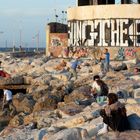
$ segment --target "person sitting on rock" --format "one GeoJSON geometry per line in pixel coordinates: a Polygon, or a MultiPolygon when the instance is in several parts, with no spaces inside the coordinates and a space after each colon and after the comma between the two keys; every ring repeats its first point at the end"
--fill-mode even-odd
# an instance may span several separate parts
{"type": "Polygon", "coordinates": [[[9,78],[11,77],[11,75],[4,71],[2,65],[1,67],[2,61],[0,61],[0,77],[4,77],[9,78]]]}
{"type": "Polygon", "coordinates": [[[113,131],[117,131],[121,132],[127,130],[131,129],[130,128],[126,113],[126,110],[124,104],[122,104],[122,103],[118,101],[118,96],[114,93],[109,93],[107,97],[108,97],[108,104],[103,108],[105,109],[101,109],[100,114],[103,119],[104,124],[102,130],[101,128],[98,132],[98,135],[104,134],[104,133],[108,132],[108,127],[110,127],[113,131]]]}
{"type": "Polygon", "coordinates": [[[3,104],[2,110],[6,109],[4,108],[8,108],[8,109],[13,111],[9,114],[14,115],[16,111],[16,110],[12,102],[12,92],[10,90],[4,89],[3,92],[4,90],[3,104]]]}
{"type": "Polygon", "coordinates": [[[94,102],[101,103],[103,103],[106,99],[106,97],[108,93],[108,86],[101,80],[99,75],[95,75],[93,78],[94,81],[92,85],[91,94],[91,98],[86,100],[80,101],[76,100],[76,104],[83,105],[87,105],[85,106],[90,105],[94,102]]]}

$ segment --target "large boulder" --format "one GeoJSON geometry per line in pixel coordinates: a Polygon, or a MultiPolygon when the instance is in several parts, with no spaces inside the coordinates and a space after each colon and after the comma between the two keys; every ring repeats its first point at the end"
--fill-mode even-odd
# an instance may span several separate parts
{"type": "Polygon", "coordinates": [[[23,124],[24,122],[24,117],[27,115],[23,113],[21,113],[17,115],[12,119],[10,120],[9,125],[9,126],[16,127],[17,127],[23,124]]]}
{"type": "Polygon", "coordinates": [[[45,96],[39,99],[36,103],[34,107],[33,112],[41,111],[45,110],[43,111],[52,110],[56,109],[57,105],[57,103],[56,99],[51,96],[47,95],[48,96],[45,96]]]}
{"type": "Polygon", "coordinates": [[[53,123],[57,122],[55,121],[59,119],[58,116],[58,114],[52,111],[42,111],[38,112],[34,112],[31,114],[24,117],[24,125],[28,125],[33,122],[36,123],[37,123],[37,128],[41,129],[40,128],[50,127],[52,123],[53,123]]]}
{"type": "Polygon", "coordinates": [[[82,106],[77,105],[73,102],[66,104],[63,102],[58,103],[58,104],[57,108],[58,106],[57,112],[61,118],[68,118],[70,116],[76,115],[77,114],[81,112],[82,112],[83,108],[82,106]]]}
{"type": "Polygon", "coordinates": [[[85,86],[81,87],[75,90],[70,94],[65,96],[64,101],[67,103],[75,101],[77,99],[78,99],[82,100],[88,97],[89,97],[91,89],[91,87],[89,86],[85,86]]]}
{"type": "Polygon", "coordinates": [[[37,85],[48,85],[52,79],[52,76],[51,76],[47,74],[43,74],[43,75],[34,79],[33,78],[32,84],[37,85]]]}
{"type": "Polygon", "coordinates": [[[135,98],[140,98],[140,88],[136,89],[134,89],[133,92],[133,98],[134,98],[137,99],[135,98]]]}
{"type": "Polygon", "coordinates": [[[47,130],[45,128],[38,131],[38,132],[34,134],[34,140],[42,140],[43,136],[45,136],[47,132],[47,130]]]}
{"type": "Polygon", "coordinates": [[[14,76],[10,78],[0,78],[0,85],[19,85],[20,83],[20,85],[24,84],[24,79],[22,75],[17,75],[15,76],[14,76]]]}
{"type": "Polygon", "coordinates": [[[91,140],[89,136],[88,135],[87,131],[85,129],[77,128],[69,128],[71,129],[66,129],[59,132],[50,137],[47,138],[49,139],[45,138],[45,137],[44,135],[43,140],[61,140],[59,139],[66,140],[91,140]]]}
{"type": "Polygon", "coordinates": [[[133,114],[134,113],[138,115],[139,117],[140,115],[140,105],[138,104],[127,104],[126,107],[128,114],[133,114]]]}
{"type": "Polygon", "coordinates": [[[21,112],[30,113],[34,110],[33,109],[35,102],[32,97],[28,95],[24,95],[23,93],[18,93],[18,94],[14,96],[13,100],[13,104],[15,107],[17,112],[21,112]]]}
{"type": "Polygon", "coordinates": [[[127,131],[120,133],[109,132],[103,135],[95,137],[93,137],[93,139],[102,140],[135,140],[133,139],[138,140],[140,139],[140,131],[136,130],[138,131],[127,131]]]}

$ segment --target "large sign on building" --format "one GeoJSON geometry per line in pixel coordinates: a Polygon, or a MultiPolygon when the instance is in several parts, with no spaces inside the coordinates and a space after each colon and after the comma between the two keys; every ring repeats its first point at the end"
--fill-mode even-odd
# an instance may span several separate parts
{"type": "Polygon", "coordinates": [[[69,30],[68,33],[69,40],[68,41],[70,46],[82,46],[80,45],[87,46],[140,46],[140,19],[134,19],[130,18],[126,19],[114,18],[116,19],[111,18],[113,19],[103,19],[83,20],[70,20],[68,23],[69,30]]]}

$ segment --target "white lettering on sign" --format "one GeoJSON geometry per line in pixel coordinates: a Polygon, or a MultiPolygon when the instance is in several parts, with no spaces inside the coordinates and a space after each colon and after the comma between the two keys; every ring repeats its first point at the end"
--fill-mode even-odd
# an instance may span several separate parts
{"type": "Polygon", "coordinates": [[[76,46],[86,45],[87,46],[140,46],[140,19],[134,20],[136,19],[105,19],[107,20],[99,19],[101,20],[97,19],[96,20],[80,21],[76,21],[76,20],[68,22],[68,31],[69,37],[68,41],[69,45],[76,46]]]}

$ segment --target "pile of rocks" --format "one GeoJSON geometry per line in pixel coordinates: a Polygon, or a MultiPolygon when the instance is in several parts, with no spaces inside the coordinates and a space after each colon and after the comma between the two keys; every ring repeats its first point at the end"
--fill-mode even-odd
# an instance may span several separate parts
{"type": "MultiPolygon", "coordinates": [[[[118,138],[112,131],[106,135],[101,136],[103,137],[96,136],[97,132],[102,126],[102,120],[99,115],[99,111],[103,106],[95,103],[91,105],[86,107],[75,104],[76,99],[81,99],[89,98],[93,75],[98,73],[100,65],[93,65],[92,59],[88,61],[88,65],[83,65],[81,69],[78,74],[78,79],[72,83],[67,80],[67,74],[60,71],[57,71],[53,68],[60,63],[62,59],[53,59],[51,60],[44,56],[40,58],[12,58],[4,56],[0,60],[5,63],[3,64],[4,70],[11,74],[12,78],[0,78],[0,85],[1,89],[5,86],[12,88],[22,88],[26,89],[26,93],[18,92],[14,94],[13,99],[13,103],[16,108],[16,114],[11,117],[8,113],[0,112],[0,122],[2,119],[4,123],[2,127],[8,124],[8,125],[0,134],[0,140],[5,138],[6,139],[10,138],[14,140],[16,139],[53,140],[61,140],[59,139],[68,140],[82,140],[105,139],[110,139],[117,140],[118,138]],[[67,88],[71,87],[71,92],[67,92],[67,88]],[[6,119],[5,115],[9,116],[6,119]]],[[[135,77],[130,72],[129,70],[121,71],[112,71],[107,74],[103,79],[108,85],[110,89],[110,92],[122,92],[128,99],[126,103],[126,107],[129,115],[135,113],[140,116],[140,106],[135,98],[139,98],[140,85],[138,83],[139,79],[140,80],[139,76],[135,77]]],[[[122,133],[118,136],[123,139],[127,138],[130,134],[134,135],[135,133],[137,138],[139,138],[139,131],[133,131],[129,132],[122,133]]],[[[115,62],[112,62],[112,65],[115,66],[115,62]]],[[[117,66],[119,65],[117,61],[117,66]]]]}

